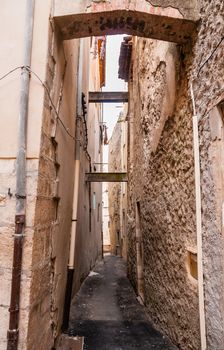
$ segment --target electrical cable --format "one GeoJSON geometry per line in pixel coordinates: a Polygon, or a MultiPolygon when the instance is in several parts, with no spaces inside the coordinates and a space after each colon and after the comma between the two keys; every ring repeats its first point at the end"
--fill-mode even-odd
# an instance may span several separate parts
{"type": "Polygon", "coordinates": [[[223,36],[217,45],[213,50],[212,52],[202,65],[200,67],[198,71],[197,76],[198,77],[202,69],[208,62],[212,57],[223,41],[224,39],[224,38],[223,36]]]}
{"type": "Polygon", "coordinates": [[[19,69],[22,69],[23,67],[24,66],[19,66],[11,70],[7,73],[1,77],[0,76],[0,81],[7,77],[8,76],[15,71],[19,69]]]}
{"type": "Polygon", "coordinates": [[[64,123],[60,117],[58,112],[54,104],[50,95],[50,92],[46,85],[42,80],[35,72],[30,69],[30,67],[25,67],[28,71],[32,73],[40,82],[45,89],[47,93],[49,99],[54,110],[57,117],[57,118],[68,135],[75,141],[76,141],[76,138],[70,133],[68,128],[66,127],[64,123]]]}
{"type": "Polygon", "coordinates": [[[39,81],[42,85],[47,93],[49,99],[57,117],[58,122],[59,121],[66,132],[75,142],[76,140],[76,138],[70,133],[68,128],[66,127],[64,123],[60,117],[58,112],[54,104],[50,95],[50,92],[46,85],[38,75],[33,71],[32,71],[30,67],[26,66],[19,66],[11,70],[7,73],[1,77],[0,76],[0,81],[2,80],[11,74],[15,71],[19,69],[25,69],[29,72],[33,74],[39,81]]]}

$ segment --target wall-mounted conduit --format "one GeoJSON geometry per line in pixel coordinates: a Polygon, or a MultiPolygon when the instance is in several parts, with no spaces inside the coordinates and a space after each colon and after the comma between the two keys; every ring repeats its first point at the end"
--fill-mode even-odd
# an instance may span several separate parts
{"type": "Polygon", "coordinates": [[[198,284],[199,306],[200,332],[201,340],[201,350],[206,350],[207,347],[206,342],[206,325],[205,314],[204,291],[203,264],[202,231],[201,196],[201,185],[200,162],[199,137],[198,126],[198,121],[199,119],[196,113],[194,94],[193,90],[193,86],[191,83],[190,88],[193,107],[193,138],[194,154],[195,176],[195,184],[196,206],[196,220],[197,242],[197,257],[198,265],[197,263],[198,271],[198,284]]]}
{"type": "Polygon", "coordinates": [[[20,104],[19,111],[18,147],[16,163],[16,205],[15,228],[14,242],[13,261],[12,271],[11,292],[11,297],[9,311],[10,315],[9,320],[9,327],[7,335],[7,350],[16,350],[18,346],[19,332],[19,321],[20,299],[21,273],[22,267],[23,241],[25,228],[26,202],[26,157],[27,135],[28,104],[29,100],[29,96],[30,74],[29,70],[31,63],[31,59],[33,36],[34,10],[35,6],[35,0],[27,0],[26,7],[26,17],[25,22],[24,51],[23,66],[21,76],[20,104]]]}

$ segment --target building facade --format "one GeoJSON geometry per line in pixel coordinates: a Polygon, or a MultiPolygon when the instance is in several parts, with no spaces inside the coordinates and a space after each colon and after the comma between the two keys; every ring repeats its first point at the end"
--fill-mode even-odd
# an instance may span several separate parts
{"type": "MultiPolygon", "coordinates": [[[[64,42],[60,39],[60,33],[51,20],[53,5],[52,1],[36,1],[34,11],[31,64],[28,109],[26,161],[26,218],[23,244],[19,320],[19,349],[34,349],[37,343],[39,349],[50,349],[54,347],[56,339],[61,332],[69,256],[71,225],[73,219],[77,219],[77,226],[74,253],[75,264],[72,295],[78,290],[82,282],[98,259],[102,259],[102,195],[101,184],[91,184],[85,182],[85,173],[92,171],[95,163],[100,163],[102,158],[100,132],[100,125],[102,121],[102,111],[99,105],[88,105],[88,94],[89,90],[98,91],[101,87],[101,82],[98,52],[95,52],[95,41],[89,38],[64,42]],[[77,218],[73,218],[73,194],[77,145],[80,149],[79,154],[80,162],[78,206],[77,218]],[[79,120],[79,134],[77,134],[77,120],[79,120]]],[[[19,8],[14,1],[4,1],[2,5],[1,20],[2,35],[1,48],[1,74],[20,67],[1,81],[0,88],[1,110],[0,173],[1,202],[0,209],[0,259],[1,281],[0,304],[0,350],[7,349],[7,332],[9,328],[9,314],[13,256],[15,211],[17,198],[20,194],[16,192],[17,163],[17,153],[19,122],[21,72],[24,60],[23,55],[27,1],[21,1],[19,8]],[[13,22],[13,29],[7,32],[3,29],[10,17],[13,22]]]]}
{"type": "Polygon", "coordinates": [[[1,66],[0,95],[1,107],[0,130],[0,268],[1,281],[0,302],[0,349],[7,348],[7,331],[11,343],[16,342],[19,334],[19,349],[50,349],[55,346],[62,326],[69,256],[73,262],[74,281],[71,294],[75,293],[96,260],[102,256],[101,186],[85,182],[85,173],[94,171],[94,165],[102,162],[100,137],[101,109],[96,105],[88,106],[88,93],[90,89],[100,90],[103,80],[102,62],[94,57],[95,43],[90,37],[123,33],[133,35],[132,54],[129,75],[129,105],[127,115],[127,155],[128,189],[123,189],[128,203],[123,202],[126,232],[121,230],[126,237],[128,276],[143,301],[154,324],[182,349],[207,349],[215,350],[224,348],[224,316],[223,173],[223,110],[224,92],[223,63],[224,5],[222,0],[207,1],[149,0],[75,1],[71,0],[21,1],[19,8],[13,0],[3,0],[1,8],[1,66]],[[13,272],[17,283],[21,272],[11,267],[15,256],[15,242],[19,242],[24,254],[18,254],[22,269],[20,290],[11,288],[13,272]],[[19,320],[9,325],[9,315],[19,315],[19,320]],[[79,190],[78,202],[73,199],[76,186],[79,190]],[[71,252],[70,234],[73,227],[73,247],[71,252]],[[29,89],[21,91],[21,81],[29,89]],[[11,290],[13,295],[13,305],[10,301],[11,290]],[[77,163],[81,167],[77,174],[77,163]],[[16,302],[20,294],[20,305],[16,302]]]}

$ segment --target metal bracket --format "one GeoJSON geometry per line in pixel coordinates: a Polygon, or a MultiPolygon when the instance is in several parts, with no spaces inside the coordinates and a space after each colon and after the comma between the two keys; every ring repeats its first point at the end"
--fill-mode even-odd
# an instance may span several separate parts
{"type": "Polygon", "coordinates": [[[21,215],[16,215],[15,218],[15,226],[16,224],[15,231],[15,235],[21,235],[23,231],[23,228],[25,224],[25,215],[23,214],[21,215]]]}
{"type": "Polygon", "coordinates": [[[23,195],[15,194],[15,197],[18,199],[26,199],[26,195],[23,195]]]}

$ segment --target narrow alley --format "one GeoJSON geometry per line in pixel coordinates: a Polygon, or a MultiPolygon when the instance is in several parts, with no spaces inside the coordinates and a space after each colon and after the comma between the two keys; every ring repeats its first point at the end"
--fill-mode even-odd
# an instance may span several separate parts
{"type": "Polygon", "coordinates": [[[1,0],[0,109],[0,350],[224,350],[224,60],[224,0],[191,0],[1,0]]]}
{"type": "Polygon", "coordinates": [[[160,334],[152,325],[149,321],[143,306],[139,303],[132,287],[126,276],[126,270],[125,265],[122,259],[116,256],[109,255],[104,258],[104,260],[99,262],[83,284],[79,292],[75,297],[71,308],[70,331],[71,335],[84,337],[84,350],[135,350],[139,349],[144,350],[174,350],[177,348],[172,345],[168,339],[160,334]]]}

